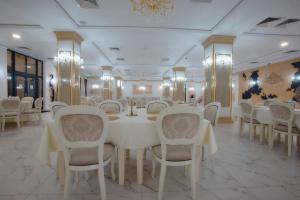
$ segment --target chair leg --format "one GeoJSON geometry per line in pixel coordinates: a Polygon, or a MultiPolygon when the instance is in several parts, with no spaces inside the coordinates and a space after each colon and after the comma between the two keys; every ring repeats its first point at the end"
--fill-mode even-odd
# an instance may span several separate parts
{"type": "Polygon", "coordinates": [[[202,146],[201,155],[201,160],[204,161],[205,150],[204,146],[202,146]]]}
{"type": "Polygon", "coordinates": [[[112,178],[113,182],[114,181],[116,180],[115,169],[115,161],[116,159],[114,155],[111,160],[110,167],[112,178]]]}
{"type": "Polygon", "coordinates": [[[240,135],[242,135],[243,127],[243,120],[244,119],[240,118],[240,133],[239,131],[240,135]]]}
{"type": "Polygon", "coordinates": [[[104,170],[104,166],[102,165],[100,165],[98,171],[98,175],[100,188],[101,196],[101,200],[106,200],[106,188],[105,183],[104,170]]]}
{"type": "Polygon", "coordinates": [[[3,117],[2,122],[2,131],[6,130],[5,129],[5,124],[6,122],[5,117],[3,117]]]}
{"type": "Polygon", "coordinates": [[[166,173],[166,167],[167,167],[166,165],[162,163],[161,166],[160,178],[159,183],[159,189],[158,196],[158,200],[162,200],[163,199],[163,195],[164,185],[166,173]]]}
{"type": "Polygon", "coordinates": [[[250,134],[250,141],[253,141],[253,125],[251,124],[249,124],[250,134]]]}
{"type": "Polygon", "coordinates": [[[67,169],[66,172],[65,180],[64,189],[64,200],[68,200],[69,199],[69,195],[71,182],[71,171],[67,169]]]}
{"type": "Polygon", "coordinates": [[[261,127],[260,140],[261,145],[263,142],[264,135],[265,131],[263,123],[262,125],[261,123],[261,127]]]}
{"type": "Polygon", "coordinates": [[[156,168],[156,162],[154,157],[152,155],[152,178],[156,177],[155,176],[156,168]]]}
{"type": "Polygon", "coordinates": [[[20,116],[19,116],[16,118],[17,122],[17,127],[20,128],[20,116]]]}
{"type": "Polygon", "coordinates": [[[288,156],[290,157],[291,156],[292,146],[292,136],[290,133],[288,136],[288,156]]]}
{"type": "Polygon", "coordinates": [[[196,174],[196,170],[199,170],[195,168],[197,167],[195,166],[197,166],[195,160],[192,160],[191,169],[191,182],[192,198],[194,200],[196,200],[196,180],[197,182],[196,174]]]}

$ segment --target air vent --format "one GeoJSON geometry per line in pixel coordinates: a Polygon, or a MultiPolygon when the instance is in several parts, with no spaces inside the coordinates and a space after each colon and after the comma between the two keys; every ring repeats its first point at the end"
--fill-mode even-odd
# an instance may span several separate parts
{"type": "Polygon", "coordinates": [[[281,17],[269,17],[265,19],[258,23],[257,26],[267,26],[268,24],[268,23],[276,21],[282,19],[281,17]]]}
{"type": "Polygon", "coordinates": [[[17,48],[19,49],[26,50],[30,51],[33,50],[28,47],[22,46],[17,48]]]}
{"type": "Polygon", "coordinates": [[[47,57],[49,58],[45,58],[50,61],[54,61],[54,58],[52,57],[47,57]]]}
{"type": "Polygon", "coordinates": [[[167,58],[162,58],[161,60],[164,62],[167,62],[171,59],[167,58]]]}
{"type": "Polygon", "coordinates": [[[252,61],[254,62],[250,62],[249,64],[256,64],[260,62],[252,61]]]}
{"type": "Polygon", "coordinates": [[[125,59],[123,58],[116,58],[117,61],[125,61],[125,59]]]}
{"type": "Polygon", "coordinates": [[[120,48],[116,47],[110,47],[109,49],[112,51],[120,51],[120,48]]]}
{"type": "Polygon", "coordinates": [[[277,25],[275,26],[278,27],[285,27],[289,24],[290,24],[300,21],[300,19],[289,19],[285,20],[277,25]]]}
{"type": "Polygon", "coordinates": [[[98,0],[75,0],[80,8],[91,9],[95,8],[99,8],[99,5],[98,0]]]}
{"type": "Polygon", "coordinates": [[[289,54],[296,53],[300,51],[298,50],[290,50],[283,53],[289,54]]]}

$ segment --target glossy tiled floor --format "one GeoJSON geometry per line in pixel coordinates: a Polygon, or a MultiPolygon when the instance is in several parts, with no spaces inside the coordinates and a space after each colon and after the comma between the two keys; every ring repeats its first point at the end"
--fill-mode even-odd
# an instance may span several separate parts
{"type": "MultiPolygon", "coordinates": [[[[201,176],[201,180],[198,186],[198,199],[203,200],[293,200],[300,199],[300,159],[294,149],[293,158],[287,159],[284,144],[276,146],[274,150],[270,150],[266,145],[262,145],[257,142],[253,143],[249,142],[247,130],[241,138],[238,134],[238,129],[237,124],[231,125],[219,125],[215,131],[219,147],[219,151],[212,158],[206,158],[202,165],[201,176]]],[[[43,124],[35,123],[27,123],[19,130],[16,129],[14,124],[8,126],[7,130],[0,135],[0,200],[61,200],[63,191],[56,180],[55,169],[54,164],[52,169],[46,166],[41,165],[36,159],[36,153],[43,130],[43,124]]],[[[153,180],[150,175],[151,167],[151,163],[149,159],[145,162],[144,177],[144,185],[140,186],[136,184],[136,168],[133,151],[131,158],[127,163],[126,170],[126,182],[125,186],[121,186],[111,180],[110,175],[108,170],[106,180],[108,200],[145,200],[156,199],[157,195],[158,176],[153,180]]],[[[168,168],[165,190],[165,200],[182,200],[191,199],[189,181],[185,176],[182,168],[168,168]]],[[[72,200],[85,200],[100,199],[96,173],[91,173],[88,181],[81,177],[79,183],[73,186],[72,191],[72,200]]],[[[48,118],[45,114],[44,118],[48,118]]]]}

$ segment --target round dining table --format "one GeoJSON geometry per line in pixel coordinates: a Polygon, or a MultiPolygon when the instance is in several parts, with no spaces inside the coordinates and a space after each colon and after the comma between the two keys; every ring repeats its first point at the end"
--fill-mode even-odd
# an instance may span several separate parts
{"type": "MultiPolygon", "coordinates": [[[[156,122],[156,115],[148,115],[144,109],[138,109],[136,116],[130,116],[125,112],[118,115],[108,115],[109,119],[108,137],[105,142],[114,144],[117,148],[118,154],[118,162],[119,184],[123,185],[125,178],[125,166],[126,150],[136,150],[137,170],[137,180],[138,184],[143,184],[143,172],[144,150],[150,147],[161,143],[157,133],[156,122]]],[[[63,184],[64,174],[63,147],[58,135],[58,129],[54,120],[48,122],[45,128],[38,151],[38,159],[44,164],[50,165],[50,152],[60,152],[59,155],[58,162],[61,163],[57,172],[61,184],[63,184]]],[[[214,154],[217,150],[217,145],[212,127],[209,121],[204,119],[199,130],[203,135],[201,145],[206,143],[210,154],[214,154]]]]}

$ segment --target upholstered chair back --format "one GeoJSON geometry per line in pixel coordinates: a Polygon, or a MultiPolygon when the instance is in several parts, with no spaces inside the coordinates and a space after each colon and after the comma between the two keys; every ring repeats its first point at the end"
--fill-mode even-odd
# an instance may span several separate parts
{"type": "Polygon", "coordinates": [[[163,110],[159,115],[157,121],[157,127],[160,139],[162,144],[171,145],[186,145],[198,143],[201,135],[200,130],[200,126],[203,119],[203,116],[198,108],[194,108],[189,106],[183,105],[179,105],[177,106],[169,107],[163,110]]]}
{"type": "Polygon", "coordinates": [[[59,110],[63,108],[68,106],[68,105],[62,102],[56,101],[55,102],[51,102],[50,107],[52,113],[54,117],[56,116],[59,110]]]}
{"type": "Polygon", "coordinates": [[[169,107],[167,103],[163,101],[157,100],[153,100],[155,101],[151,101],[147,103],[146,108],[147,113],[160,113],[160,112],[168,107],[169,107]]]}
{"type": "Polygon", "coordinates": [[[20,110],[20,101],[19,99],[11,98],[7,98],[2,100],[1,101],[1,107],[4,112],[19,112],[20,110]]]}
{"type": "Polygon", "coordinates": [[[212,102],[208,104],[207,104],[204,109],[204,118],[209,121],[210,121],[213,126],[215,126],[216,125],[218,121],[219,111],[221,107],[221,104],[218,102],[212,102]]]}
{"type": "Polygon", "coordinates": [[[268,106],[272,103],[276,103],[281,102],[277,99],[268,99],[264,101],[263,104],[264,106],[268,106]]]}
{"type": "Polygon", "coordinates": [[[124,98],[120,98],[122,99],[118,99],[118,102],[122,105],[123,109],[122,111],[125,111],[127,109],[128,105],[128,100],[124,98]]]}
{"type": "Polygon", "coordinates": [[[292,123],[292,122],[294,115],[294,108],[292,105],[284,103],[271,103],[269,106],[271,113],[273,121],[273,122],[278,123],[292,123]]]}
{"type": "Polygon", "coordinates": [[[35,107],[36,108],[41,110],[43,105],[43,99],[44,98],[40,97],[36,99],[34,103],[35,107]]]}
{"type": "Polygon", "coordinates": [[[243,117],[246,117],[251,118],[254,110],[254,108],[251,102],[251,101],[246,100],[242,100],[240,103],[241,108],[243,117]]]}
{"type": "Polygon", "coordinates": [[[98,109],[96,109],[90,106],[80,105],[75,106],[69,106],[61,109],[55,118],[55,121],[57,125],[59,133],[63,140],[66,147],[73,148],[90,148],[98,146],[101,142],[103,145],[107,135],[107,128],[108,124],[107,118],[104,112],[98,109]]]}
{"type": "Polygon", "coordinates": [[[116,114],[122,112],[122,108],[123,110],[121,103],[117,101],[111,100],[106,100],[104,101],[99,104],[98,103],[98,108],[106,113],[114,113],[116,114]]]}

